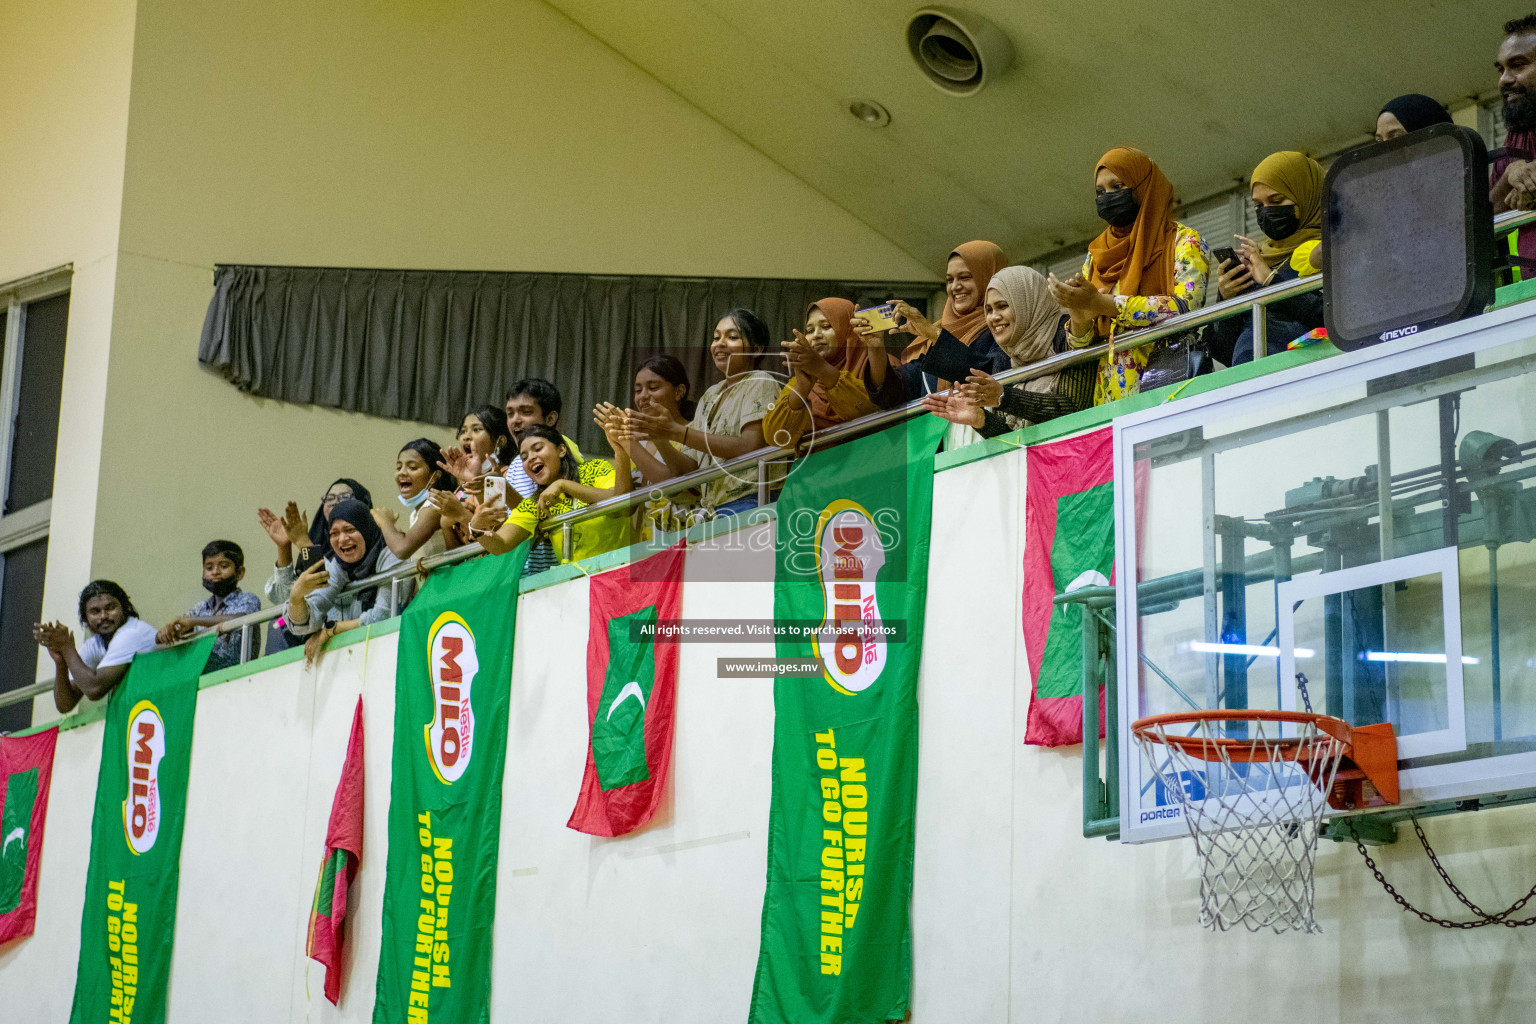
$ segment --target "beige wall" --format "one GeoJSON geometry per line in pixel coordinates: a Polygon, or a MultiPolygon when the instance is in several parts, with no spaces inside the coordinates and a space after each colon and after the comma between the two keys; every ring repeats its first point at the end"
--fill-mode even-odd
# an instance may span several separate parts
{"type": "Polygon", "coordinates": [[[77,590],[90,578],[92,541],[98,505],[98,466],[102,444],[101,411],[107,387],[108,355],[114,295],[135,14],[134,0],[6,0],[0,7],[0,91],[5,111],[0,136],[0,286],[64,265],[74,265],[56,467],[35,467],[38,472],[53,469],[56,483],[50,529],[44,615],[74,622],[77,590]]]}
{"type": "MultiPolygon", "coordinates": [[[[123,581],[148,619],[162,621],[199,599],[197,551],[206,540],[225,535],[247,548],[250,584],[261,586],[272,547],[255,522],[254,508],[294,498],[311,510],[327,483],[339,475],[355,476],[388,501],[397,446],[425,428],[251,399],[199,367],[195,353],[216,262],[602,272],[913,279],[934,274],[547,6],[532,2],[317,4],[288,1],[211,5],[173,0],[147,0],[139,5],[118,283],[105,413],[101,519],[95,530],[94,571],[123,581]]],[[[506,381],[486,381],[485,397],[498,400],[506,381]]]]}
{"type": "Polygon", "coordinates": [[[5,110],[0,163],[0,284],[71,262],[78,267],[112,256],[117,246],[135,7],[133,0],[8,0],[0,9],[0,96],[4,96],[5,110]]]}

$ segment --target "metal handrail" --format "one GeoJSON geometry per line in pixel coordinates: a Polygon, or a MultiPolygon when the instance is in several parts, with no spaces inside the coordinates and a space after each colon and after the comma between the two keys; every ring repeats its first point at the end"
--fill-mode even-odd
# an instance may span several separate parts
{"type": "MultiPolygon", "coordinates": [[[[1000,383],[1015,384],[1056,373],[1113,352],[1121,352],[1163,340],[1249,310],[1254,318],[1254,358],[1266,356],[1264,308],[1269,304],[1320,289],[1321,274],[1295,279],[1172,317],[1156,326],[1132,332],[1107,342],[1057,354],[1035,363],[995,374],[1000,383]]],[[[758,479],[760,504],[767,504],[770,464],[797,455],[795,448],[766,447],[722,463],[546,519],[541,530],[561,529],[564,551],[570,552],[572,526],[590,519],[629,511],[643,502],[699,486],[752,466],[758,479]]],[[[420,571],[428,571],[485,554],[483,546],[473,543],[449,551],[416,559],[354,583],[341,592],[343,597],[371,587],[389,585],[398,608],[399,587],[420,571]]],[[[830,427],[816,435],[814,448],[865,435],[924,413],[920,400],[830,427]]],[[[241,633],[241,663],[250,660],[251,631],[281,616],[287,605],[283,603],[224,622],[218,630],[241,633]]],[[[0,708],[50,692],[53,683],[44,681],[0,694],[0,708]]],[[[1511,211],[1495,217],[1495,231],[1503,233],[1536,222],[1536,211],[1511,211]]],[[[207,634],[204,629],[169,646],[189,643],[207,634]]]]}

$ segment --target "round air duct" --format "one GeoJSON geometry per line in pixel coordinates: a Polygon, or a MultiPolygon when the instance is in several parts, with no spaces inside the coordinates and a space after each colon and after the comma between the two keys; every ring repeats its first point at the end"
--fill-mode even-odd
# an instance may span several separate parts
{"type": "Polygon", "coordinates": [[[1001,75],[1012,62],[1012,48],[1006,36],[994,25],[979,15],[944,7],[931,7],[918,10],[909,21],[906,32],[909,51],[918,67],[935,87],[951,95],[967,96],[978,92],[988,81],[1001,75]]]}

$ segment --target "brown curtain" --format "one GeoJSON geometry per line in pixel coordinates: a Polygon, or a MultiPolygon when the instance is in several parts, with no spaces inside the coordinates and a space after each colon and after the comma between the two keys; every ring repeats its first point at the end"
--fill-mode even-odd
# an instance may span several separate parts
{"type": "MultiPolygon", "coordinates": [[[[605,452],[590,413],[599,400],[629,405],[634,367],[657,352],[672,352],[688,367],[694,398],[719,378],[706,351],[713,326],[727,309],[743,305],[762,316],[776,341],[790,338],[810,302],[829,295],[846,296],[862,307],[898,295],[925,310],[932,283],[632,276],[219,265],[199,347],[199,361],[243,390],[260,397],[456,427],[466,408],[486,402],[500,406],[510,384],[523,377],[545,377],[560,389],[564,405],[559,425],[585,447],[605,452]]],[[[764,369],[782,372],[781,359],[764,360],[764,369]]]]}

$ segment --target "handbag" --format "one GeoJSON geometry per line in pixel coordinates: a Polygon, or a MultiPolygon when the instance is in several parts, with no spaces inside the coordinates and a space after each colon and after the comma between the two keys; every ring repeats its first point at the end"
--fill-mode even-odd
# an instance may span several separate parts
{"type": "Polygon", "coordinates": [[[1143,393],[1167,386],[1182,383],[1195,377],[1212,372],[1213,364],[1209,351],[1198,331],[1190,332],[1154,343],[1153,351],[1139,376],[1138,391],[1143,393]]]}

